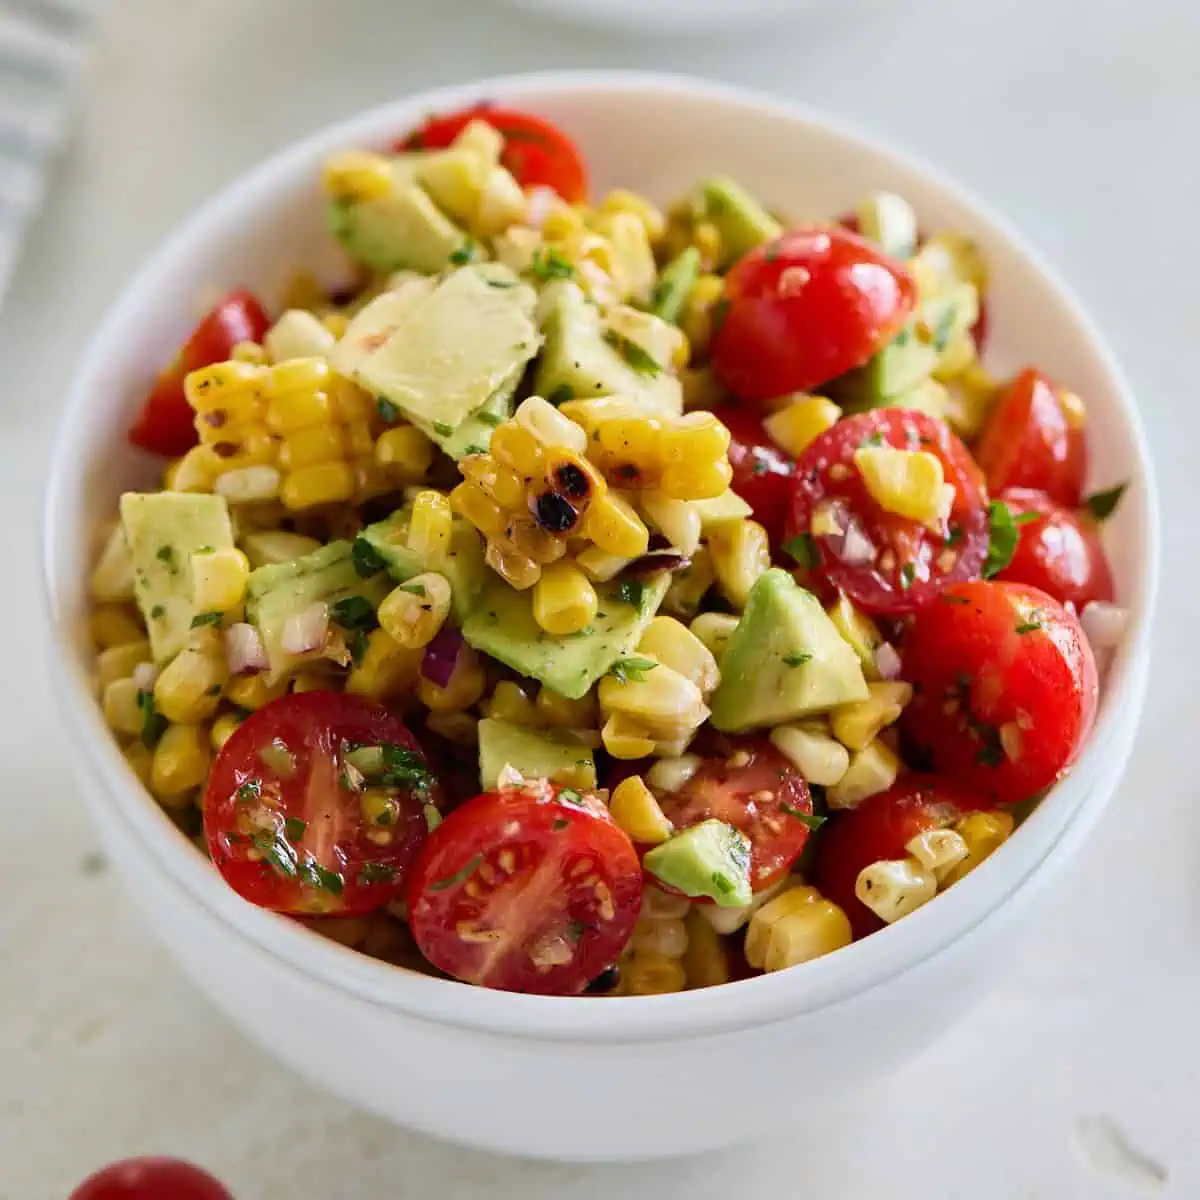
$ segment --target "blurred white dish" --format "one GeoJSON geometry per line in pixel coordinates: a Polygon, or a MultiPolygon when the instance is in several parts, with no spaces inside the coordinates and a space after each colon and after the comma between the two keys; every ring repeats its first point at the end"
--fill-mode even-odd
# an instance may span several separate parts
{"type": "Polygon", "coordinates": [[[799,12],[809,6],[809,0],[505,0],[511,7],[597,26],[609,26],[631,32],[664,34],[718,30],[737,25],[751,25],[768,18],[799,12]]]}

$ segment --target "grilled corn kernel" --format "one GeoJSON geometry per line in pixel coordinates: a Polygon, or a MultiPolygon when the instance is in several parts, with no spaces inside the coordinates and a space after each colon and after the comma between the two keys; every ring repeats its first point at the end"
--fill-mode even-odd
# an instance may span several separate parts
{"type": "Polygon", "coordinates": [[[213,484],[213,492],[222,496],[231,504],[243,504],[271,500],[279,495],[282,476],[275,467],[263,465],[233,470],[220,475],[213,484]]]}
{"type": "Polygon", "coordinates": [[[631,558],[610,554],[593,545],[586,548],[576,556],[576,563],[590,579],[596,582],[607,582],[615,578],[633,561],[631,558]]]}
{"type": "Polygon", "coordinates": [[[237,342],[231,349],[229,355],[230,360],[261,365],[265,364],[267,360],[267,355],[262,344],[247,340],[237,342]]]}
{"type": "Polygon", "coordinates": [[[1012,815],[1001,811],[990,811],[969,814],[958,821],[953,829],[967,846],[967,856],[941,876],[939,882],[944,887],[948,887],[969,873],[1004,843],[1012,833],[1015,824],[1012,815]]]}
{"type": "Polygon", "coordinates": [[[564,448],[582,455],[587,448],[587,433],[542,397],[532,396],[522,402],[516,409],[513,419],[518,425],[530,433],[548,448],[564,448]]]}
{"type": "Polygon", "coordinates": [[[933,369],[933,378],[939,382],[948,382],[958,377],[970,368],[976,360],[977,350],[974,339],[968,330],[964,330],[950,338],[940,353],[933,369]]]}
{"type": "Polygon", "coordinates": [[[723,298],[724,280],[713,273],[699,276],[689,293],[681,319],[681,327],[691,346],[694,357],[706,356],[714,329],[714,311],[723,298]]]}
{"type": "Polygon", "coordinates": [[[699,411],[686,414],[664,430],[660,439],[660,453],[663,459],[661,489],[666,495],[680,499],[710,499],[721,495],[729,486],[733,471],[728,461],[729,431],[712,413],[699,411]]]}
{"type": "Polygon", "coordinates": [[[207,492],[211,490],[214,477],[214,468],[219,465],[214,462],[211,450],[206,444],[193,447],[168,467],[163,483],[164,490],[183,492],[207,492]]]}
{"type": "Polygon", "coordinates": [[[545,566],[533,588],[532,601],[534,618],[539,627],[551,635],[559,636],[576,633],[588,626],[595,616],[598,608],[598,596],[588,577],[572,562],[564,561],[545,566]]]}
{"type": "Polygon", "coordinates": [[[621,990],[623,994],[639,996],[667,994],[683,991],[687,984],[687,979],[681,960],[660,954],[640,952],[631,956],[621,967],[621,990]]]}
{"type": "Polygon", "coordinates": [[[731,978],[729,959],[724,945],[715,929],[696,911],[689,911],[684,919],[688,938],[687,947],[682,959],[688,988],[702,988],[729,982],[731,978]]]}
{"type": "Polygon", "coordinates": [[[262,372],[258,365],[244,362],[223,361],[189,372],[184,378],[184,392],[189,404],[198,415],[197,428],[203,440],[206,423],[201,419],[207,414],[221,414],[222,419],[214,424],[216,428],[257,417],[259,409],[257,388],[262,372]]]}
{"type": "Polygon", "coordinates": [[[241,546],[252,568],[287,562],[321,548],[322,543],[316,539],[283,530],[252,531],[241,538],[241,546]]]}
{"type": "Polygon", "coordinates": [[[646,782],[654,789],[659,792],[671,793],[680,789],[698,772],[704,761],[698,754],[684,754],[679,756],[659,758],[646,773],[646,782]]]}
{"type": "Polygon", "coordinates": [[[765,418],[763,424],[771,439],[793,457],[799,457],[816,438],[834,426],[841,417],[841,411],[837,405],[824,397],[812,395],[800,395],[780,410],[765,418]]]}
{"type": "Polygon", "coordinates": [[[830,724],[835,737],[849,750],[862,750],[886,727],[898,720],[904,707],[912,699],[913,687],[904,681],[868,683],[868,699],[837,706],[830,714],[830,724]]]}
{"type": "Polygon", "coordinates": [[[427,436],[413,425],[401,425],[386,430],[378,436],[374,444],[373,453],[376,464],[387,472],[390,478],[401,484],[417,482],[425,477],[433,462],[433,444],[427,436]]]}
{"type": "Polygon", "coordinates": [[[347,446],[342,428],[332,423],[325,423],[294,431],[283,438],[279,446],[277,461],[280,468],[286,472],[292,472],[321,463],[336,463],[347,458],[347,446]]]}
{"type": "Polygon", "coordinates": [[[141,664],[152,662],[152,657],[149,642],[145,638],[142,630],[136,630],[134,640],[105,649],[96,656],[96,673],[98,688],[102,691],[114,680],[131,676],[135,668],[141,664]]]}
{"type": "Polygon", "coordinates": [[[449,499],[438,491],[428,489],[420,491],[413,502],[412,514],[407,534],[407,547],[415,553],[426,568],[435,569],[444,563],[450,548],[453,530],[452,510],[449,499]]]}
{"type": "Polygon", "coordinates": [[[670,958],[681,959],[687,950],[688,934],[684,921],[678,918],[653,918],[647,919],[643,917],[637,923],[630,941],[630,946],[634,954],[649,953],[660,954],[670,958]]]}
{"type": "Polygon", "coordinates": [[[615,189],[607,194],[598,206],[598,213],[630,212],[641,221],[651,242],[659,240],[665,232],[666,222],[664,215],[654,204],[645,198],[627,189],[615,189]]]}
{"type": "Polygon", "coordinates": [[[969,849],[964,838],[953,829],[938,828],[928,830],[912,838],[905,846],[906,851],[925,868],[933,871],[939,881],[968,856],[969,849]]]}
{"type": "Polygon", "coordinates": [[[640,775],[632,775],[621,781],[613,791],[609,800],[610,813],[616,824],[636,843],[647,845],[657,845],[667,840],[673,832],[673,826],[664,814],[657,800],[640,775]]]}
{"type": "Polygon", "coordinates": [[[850,755],[845,746],[833,738],[822,724],[779,725],[769,733],[771,742],[800,772],[809,783],[827,787],[836,786],[844,777],[850,764],[850,755]]]}
{"type": "Polygon", "coordinates": [[[417,575],[393,589],[380,603],[378,609],[379,624],[401,647],[412,649],[426,646],[442,628],[449,613],[451,598],[451,586],[444,576],[431,572],[417,575]]]}
{"type": "Polygon", "coordinates": [[[946,484],[943,468],[939,457],[926,451],[907,451],[888,446],[862,446],[855,452],[854,461],[868,493],[885,510],[923,523],[933,528],[940,528],[948,515],[954,499],[954,486],[946,484]]]}
{"type": "Polygon", "coordinates": [[[345,462],[328,462],[308,466],[292,472],[285,477],[279,491],[280,498],[288,509],[295,511],[317,506],[349,501],[355,493],[355,480],[353,471],[345,462]]]}
{"type": "Polygon", "coordinates": [[[849,766],[839,782],[828,789],[826,798],[830,808],[853,808],[872,795],[885,791],[896,781],[900,767],[899,758],[881,741],[877,739],[869,745],[851,755],[849,766]]]}
{"type": "Polygon", "coordinates": [[[157,711],[170,721],[190,725],[206,719],[214,713],[220,701],[222,691],[229,677],[220,635],[212,626],[203,626],[190,631],[186,646],[160,672],[154,686],[154,700],[157,711]]]}
{"type": "Polygon", "coordinates": [[[728,522],[714,528],[710,534],[708,544],[716,579],[727,599],[737,608],[744,608],[755,582],[770,566],[770,549],[768,536],[763,526],[753,520],[728,522]]]}
{"type": "Polygon", "coordinates": [[[461,712],[471,707],[481,698],[486,686],[486,674],[480,657],[472,648],[464,644],[459,648],[453,672],[445,687],[440,687],[422,676],[418,679],[417,694],[424,706],[434,712],[461,712]]]}
{"type": "Polygon", "coordinates": [[[102,707],[106,723],[113,731],[121,734],[132,735],[139,733],[143,726],[143,715],[140,700],[140,689],[131,677],[122,677],[110,681],[102,688],[102,707]]]}
{"type": "Polygon", "coordinates": [[[690,631],[706,646],[718,665],[738,623],[738,619],[731,614],[717,613],[704,613],[694,618],[689,625],[690,631]]]}
{"type": "Polygon", "coordinates": [[[102,602],[115,602],[132,601],[134,597],[134,570],[131,556],[121,524],[117,522],[107,537],[104,547],[89,579],[89,593],[94,600],[102,602]]]}
{"type": "Polygon", "coordinates": [[[151,780],[153,755],[150,750],[139,741],[131,744],[123,751],[124,757],[142,785],[149,788],[151,780]]]}
{"type": "Polygon", "coordinates": [[[624,716],[641,728],[647,737],[668,740],[685,735],[699,727],[709,715],[701,691],[692,680],[670,667],[647,658],[651,664],[636,675],[623,680],[609,675],[600,680],[597,690],[601,710],[607,714],[624,716]]]}
{"type": "Polygon", "coordinates": [[[695,617],[700,605],[716,578],[710,548],[702,545],[692,559],[688,567],[674,573],[663,603],[663,609],[678,616],[685,621],[695,617]]]}
{"type": "Polygon", "coordinates": [[[640,501],[642,511],[649,520],[669,541],[670,545],[686,556],[693,555],[700,545],[702,524],[700,512],[693,502],[670,498],[659,492],[648,491],[642,494],[640,501]]]}
{"type": "Polygon", "coordinates": [[[242,720],[235,714],[228,713],[218,716],[214,721],[210,730],[210,744],[213,751],[219,753],[222,748],[239,726],[242,720]]]}
{"type": "Polygon", "coordinates": [[[191,556],[192,598],[194,605],[199,612],[224,612],[240,605],[244,600],[250,568],[248,558],[240,549],[227,548],[204,553],[196,553],[191,556]]]}
{"type": "Polygon", "coordinates": [[[541,473],[545,448],[543,441],[528,428],[511,421],[504,423],[495,429],[489,444],[489,454],[495,462],[512,470],[522,477],[532,480],[541,473]]]}
{"type": "Polygon", "coordinates": [[[517,682],[502,680],[496,684],[491,695],[483,705],[483,711],[487,717],[504,720],[514,724],[530,727],[536,726],[541,723],[535,704],[517,682]]]}
{"type": "Polygon", "coordinates": [[[541,565],[534,559],[518,550],[509,543],[501,542],[493,539],[488,541],[485,556],[485,563],[517,590],[526,590],[534,586],[541,574],[541,565]]]}
{"type": "Polygon", "coordinates": [[[872,863],[859,872],[855,887],[855,896],[878,917],[889,924],[910,914],[933,898],[937,892],[937,880],[933,870],[925,867],[916,859],[911,857],[901,860],[883,860],[872,863]]]}
{"type": "Polygon", "coordinates": [[[632,559],[646,553],[649,542],[649,531],[629,502],[623,497],[609,491],[589,503],[584,515],[582,535],[603,552],[632,559]]]}
{"type": "Polygon", "coordinates": [[[705,699],[714,691],[720,679],[716,660],[707,647],[687,626],[670,616],[657,616],[650,621],[638,645],[638,653],[650,656],[691,680],[705,699]]]}
{"type": "Polygon", "coordinates": [[[382,155],[363,151],[347,151],[334,156],[325,165],[322,175],[323,188],[333,199],[353,203],[358,203],[380,198],[388,194],[394,188],[394,176],[390,160],[382,155]]]}
{"type": "Polygon", "coordinates": [[[450,493],[449,500],[452,508],[489,538],[494,538],[503,534],[507,521],[504,510],[481,489],[475,484],[464,482],[457,485],[450,493]]]}
{"type": "Polygon", "coordinates": [[[621,760],[632,760],[645,757],[653,753],[656,748],[655,740],[646,736],[636,724],[618,714],[614,714],[607,719],[601,731],[602,744],[607,752],[614,758],[621,760]]]}
{"type": "Polygon", "coordinates": [[[150,788],[160,801],[172,807],[177,806],[191,790],[201,786],[206,778],[213,758],[207,729],[198,723],[170,724],[163,733],[153,753],[150,788]]]}
{"type": "Polygon", "coordinates": [[[224,690],[224,696],[231,703],[243,709],[256,711],[286,693],[288,689],[288,680],[282,679],[274,683],[269,683],[265,672],[235,676],[227,681],[224,690]]]}
{"type": "Polygon", "coordinates": [[[882,636],[872,620],[855,607],[844,593],[839,593],[838,599],[828,608],[827,613],[839,633],[855,652],[859,659],[864,675],[869,682],[881,678],[875,653],[883,642],[882,636]]]}
{"type": "Polygon", "coordinates": [[[423,650],[404,648],[382,629],[377,629],[368,634],[366,647],[359,662],[352,668],[346,680],[345,688],[346,692],[382,701],[395,699],[414,690],[419,676],[419,670],[423,650]]]}
{"type": "Polygon", "coordinates": [[[126,606],[118,605],[102,605],[94,608],[89,615],[88,622],[89,635],[94,645],[105,649],[145,640],[146,631],[136,611],[126,606]]]}
{"type": "Polygon", "coordinates": [[[543,685],[539,690],[535,701],[537,717],[541,723],[552,728],[587,729],[594,727],[597,716],[597,702],[595,696],[589,693],[577,699],[571,699],[543,685]]]}
{"type": "Polygon", "coordinates": [[[291,677],[290,682],[286,680],[282,681],[284,688],[295,694],[301,694],[306,692],[334,690],[340,685],[340,678],[331,672],[326,663],[319,662],[308,669],[299,670],[291,677]]]}
{"type": "Polygon", "coordinates": [[[752,914],[747,931],[744,950],[747,961],[751,966],[771,972],[798,965],[848,945],[852,939],[849,921],[840,907],[825,899],[812,887],[800,885],[783,892],[752,914]]]}

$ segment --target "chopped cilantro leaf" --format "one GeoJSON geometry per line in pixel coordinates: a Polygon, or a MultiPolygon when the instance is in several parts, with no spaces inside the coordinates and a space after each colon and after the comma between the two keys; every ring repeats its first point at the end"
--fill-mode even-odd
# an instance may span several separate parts
{"type": "Polygon", "coordinates": [[[309,886],[329,893],[338,897],[343,893],[344,881],[340,873],[328,869],[314,860],[309,860],[299,865],[298,874],[301,880],[309,886]]]}
{"type": "Polygon", "coordinates": [[[394,880],[396,875],[396,868],[386,863],[376,862],[367,862],[362,865],[359,873],[357,882],[365,885],[390,882],[394,880]]]}
{"type": "Polygon", "coordinates": [[[990,530],[988,554],[983,570],[983,577],[991,578],[1009,565],[1015,552],[1019,538],[1018,523],[1008,507],[1002,500],[992,500],[989,505],[990,530]]]}
{"type": "Polygon", "coordinates": [[[1020,635],[1035,631],[1042,628],[1042,624],[1040,620],[1030,620],[1018,624],[1015,628],[1015,632],[1020,635]]]}
{"type": "Polygon", "coordinates": [[[385,397],[378,397],[376,403],[379,414],[382,419],[389,423],[395,423],[399,418],[400,412],[397,406],[385,397]]]}
{"type": "Polygon", "coordinates": [[[297,861],[293,849],[273,831],[259,830],[251,835],[250,841],[255,850],[280,873],[288,877],[295,877],[297,873],[297,861]]]}
{"type": "Polygon", "coordinates": [[[783,544],[782,549],[801,565],[810,568],[816,567],[820,561],[813,537],[810,533],[804,532],[790,539],[783,544]]]}
{"type": "Polygon", "coordinates": [[[295,817],[286,817],[284,824],[284,831],[286,836],[290,841],[294,842],[299,840],[303,837],[307,827],[307,823],[303,820],[295,817]]]}
{"type": "Polygon", "coordinates": [[[412,750],[392,743],[385,743],[380,746],[382,754],[382,769],[377,781],[384,786],[426,791],[431,781],[431,775],[420,755],[412,750]]]}
{"type": "Polygon", "coordinates": [[[806,652],[797,652],[786,655],[783,660],[785,664],[790,667],[796,667],[811,661],[813,657],[812,653],[806,652]]]}
{"type": "Polygon", "coordinates": [[[556,279],[571,279],[574,275],[574,268],[561,252],[551,247],[544,247],[535,251],[530,269],[535,278],[544,281],[556,279]]]}
{"type": "Polygon", "coordinates": [[[352,595],[337,601],[331,606],[330,613],[331,619],[343,629],[350,630],[368,631],[376,627],[378,622],[374,608],[364,596],[352,595]]]}
{"type": "Polygon", "coordinates": [[[621,683],[638,682],[642,681],[647,673],[656,667],[657,663],[650,659],[637,657],[630,657],[616,661],[605,674],[616,679],[621,683]]]}
{"type": "Polygon", "coordinates": [[[210,625],[219,625],[223,617],[223,613],[219,611],[212,611],[197,614],[193,617],[190,623],[190,628],[195,628],[210,625]]]}
{"type": "Polygon", "coordinates": [[[261,795],[261,781],[257,779],[252,779],[243,783],[236,789],[235,798],[238,803],[251,803],[257,801],[261,795]]]}
{"type": "Polygon", "coordinates": [[[881,431],[875,431],[866,437],[859,443],[860,447],[877,447],[884,445],[884,439],[881,431]]]}
{"type": "Polygon", "coordinates": [[[569,827],[569,822],[563,818],[557,818],[552,824],[551,829],[556,832],[564,830],[569,827]]]}
{"type": "Polygon", "coordinates": [[[460,247],[450,254],[449,259],[450,265],[463,267],[473,261],[477,244],[473,238],[468,237],[460,247]]]}
{"type": "Polygon", "coordinates": [[[803,811],[785,803],[782,807],[784,811],[800,820],[810,830],[819,829],[826,821],[825,817],[803,811]]]}
{"type": "Polygon", "coordinates": [[[157,711],[152,692],[144,691],[139,691],[137,695],[137,705],[142,717],[141,740],[146,749],[154,749],[168,725],[167,719],[157,711]]]}
{"type": "Polygon", "coordinates": [[[915,565],[911,562],[903,565],[899,573],[901,589],[906,590],[912,585],[915,575],[915,565]]]}
{"type": "Polygon", "coordinates": [[[1083,502],[1084,506],[1095,519],[1099,521],[1105,520],[1114,512],[1127,488],[1128,483],[1122,483],[1112,488],[1095,493],[1085,498],[1083,502]]]}
{"type": "Polygon", "coordinates": [[[550,392],[546,399],[553,406],[558,407],[574,399],[574,392],[570,386],[565,384],[557,387],[550,392]]]}
{"type": "Polygon", "coordinates": [[[637,373],[649,376],[657,376],[661,371],[661,366],[646,350],[629,338],[613,330],[608,330],[605,334],[605,339],[637,373]]]}
{"type": "Polygon", "coordinates": [[[483,855],[477,854],[471,859],[458,871],[451,875],[438,880],[429,885],[430,891],[442,891],[461,883],[471,876],[483,861],[483,855]]]}
{"type": "Polygon", "coordinates": [[[498,414],[486,411],[482,411],[476,414],[476,419],[482,423],[491,426],[497,426],[501,424],[504,419],[498,414]]]}
{"type": "Polygon", "coordinates": [[[576,790],[568,788],[562,788],[558,793],[558,799],[568,804],[575,806],[583,806],[584,802],[584,798],[580,792],[576,790]]]}
{"type": "Polygon", "coordinates": [[[635,608],[640,615],[645,615],[644,607],[649,597],[649,589],[643,581],[637,580],[626,580],[621,582],[618,588],[618,595],[623,602],[635,608]]]}
{"type": "Polygon", "coordinates": [[[426,590],[424,586],[420,584],[411,583],[399,585],[398,590],[420,596],[426,596],[426,590]]]}
{"type": "Polygon", "coordinates": [[[365,538],[359,537],[352,543],[351,554],[352,561],[357,574],[362,578],[368,578],[386,569],[386,563],[365,538]]]}
{"type": "Polygon", "coordinates": [[[958,544],[963,539],[963,531],[961,526],[954,525],[949,527],[947,535],[944,541],[945,546],[950,547],[958,544]]]}
{"type": "Polygon", "coordinates": [[[150,611],[150,615],[151,619],[161,619],[165,614],[165,605],[158,603],[153,605],[150,611]]]}
{"type": "Polygon", "coordinates": [[[452,435],[454,431],[453,426],[447,423],[434,421],[432,424],[433,429],[439,436],[448,437],[452,435]]]}

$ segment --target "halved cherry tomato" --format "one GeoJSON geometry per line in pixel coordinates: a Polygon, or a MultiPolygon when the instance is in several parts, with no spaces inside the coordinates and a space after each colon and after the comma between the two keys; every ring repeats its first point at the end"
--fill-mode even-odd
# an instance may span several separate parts
{"type": "Polygon", "coordinates": [[[506,139],[501,161],[522,187],[543,186],[552,188],[571,204],[586,200],[588,188],[586,167],[578,150],[567,134],[546,119],[529,113],[496,107],[483,103],[456,113],[431,116],[420,127],[397,144],[399,150],[436,149],[448,147],[471,120],[483,120],[501,132],[506,139]]]}
{"type": "Polygon", "coordinates": [[[815,440],[797,462],[793,503],[786,530],[787,545],[798,558],[865,609],[876,614],[900,614],[918,609],[950,582],[978,576],[988,553],[989,523],[986,492],[979,472],[965,447],[944,422],[914,410],[882,409],[847,417],[815,440]],[[932,453],[941,461],[946,481],[955,491],[948,519],[938,531],[882,508],[867,491],[853,458],[860,446],[873,444],[932,453]]]}
{"type": "Polygon", "coordinates": [[[231,1194],[213,1176],[185,1161],[163,1157],[137,1157],[116,1162],[91,1175],[71,1193],[69,1200],[233,1200],[231,1194]]]}
{"type": "Polygon", "coordinates": [[[759,417],[752,412],[734,407],[714,409],[714,414],[732,434],[728,457],[733,470],[732,489],[753,508],[753,518],[765,527],[773,544],[780,542],[791,499],[792,489],[791,480],[795,470],[795,461],[774,443],[767,434],[759,417]]]}
{"type": "Polygon", "coordinates": [[[873,862],[906,858],[906,843],[928,830],[949,827],[965,814],[994,807],[988,800],[933,776],[914,774],[904,776],[888,790],[865,799],[855,808],[834,813],[822,832],[815,865],[815,882],[822,895],[840,906],[850,919],[856,939],[882,928],[885,923],[857,899],[855,889],[859,873],[873,862]]]}
{"type": "Polygon", "coordinates": [[[641,866],[632,843],[595,796],[537,781],[525,787],[483,793],[452,812],[431,834],[414,868],[408,892],[410,929],[421,951],[434,966],[459,979],[490,988],[527,993],[576,995],[616,961],[631,935],[640,909],[643,889],[641,866]]]}
{"type": "Polygon", "coordinates": [[[247,291],[234,291],[224,298],[197,325],[172,364],[159,375],[128,435],[132,443],[154,453],[169,456],[181,455],[197,443],[193,412],[184,395],[183,382],[189,372],[227,359],[236,344],[243,341],[260,341],[270,326],[270,319],[259,300],[247,291]]]}
{"type": "Polygon", "coordinates": [[[843,229],[808,227],[791,230],[742,258],[726,275],[724,312],[716,323],[710,353],[713,370],[725,385],[742,400],[764,407],[785,394],[813,389],[862,364],[895,335],[911,314],[916,296],[915,284],[902,264],[884,255],[867,241],[843,229]]]}
{"type": "Polygon", "coordinates": [[[1041,490],[1059,505],[1079,507],[1087,462],[1086,443],[1082,427],[1070,421],[1056,389],[1044,375],[1032,368],[1020,372],[996,403],[976,447],[976,457],[993,495],[1012,486],[1041,490]]]}
{"type": "Polygon", "coordinates": [[[442,801],[440,785],[428,770],[422,750],[402,722],[381,705],[355,695],[316,691],[283,696],[251,715],[226,742],[212,767],[203,806],[205,831],[211,857],[228,884],[245,899],[275,911],[298,914],[353,914],[375,910],[402,893],[410,867],[427,835],[427,805],[439,811],[442,801]]]}
{"type": "Polygon", "coordinates": [[[1073,604],[1078,613],[1091,601],[1112,602],[1114,594],[1111,570],[1101,542],[1097,520],[1084,510],[1073,510],[1057,505],[1042,492],[1016,487],[1004,492],[1000,498],[1014,514],[1034,513],[1038,519],[1019,526],[1019,540],[1011,562],[996,578],[1027,584],[1045,591],[1060,602],[1073,604]]]}
{"type": "Polygon", "coordinates": [[[1061,777],[1076,757],[1093,724],[1097,703],[1097,674],[1093,654],[1076,618],[1052,597],[1039,589],[1012,582],[976,581],[951,586],[915,616],[902,648],[902,677],[913,684],[915,695],[902,716],[902,730],[912,757],[938,773],[1003,805],[1034,797],[1061,777]]]}
{"type": "Polygon", "coordinates": [[[747,835],[751,844],[750,879],[753,891],[763,891],[784,875],[799,856],[809,836],[812,801],[808,785],[796,768],[765,739],[731,741],[729,751],[720,757],[710,757],[681,789],[660,798],[661,810],[678,830],[712,819],[728,823],[747,835]]]}

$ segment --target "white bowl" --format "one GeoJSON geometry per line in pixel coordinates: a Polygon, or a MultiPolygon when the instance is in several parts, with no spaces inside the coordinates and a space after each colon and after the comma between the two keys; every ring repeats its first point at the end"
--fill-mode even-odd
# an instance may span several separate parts
{"type": "Polygon", "coordinates": [[[938,174],[805,109],[709,83],[641,74],[574,72],[513,77],[418,95],[363,114],[286,150],[221,194],[174,236],[114,305],[80,367],[62,424],[48,487],[45,566],[54,640],[53,669],[87,798],[107,848],[151,922],[197,984],[258,1043],[347,1099],[433,1135],[502,1151],[555,1158],[608,1159],[670,1155],[742,1140],[787,1122],[813,1095],[825,1098],[886,1072],[964,1014],[1002,969],[1003,950],[1040,884],[1066,862],[1119,780],[1142,703],[1149,622],[1157,578],[1158,524],[1151,461],[1128,388],[1104,343],[1066,291],[1008,225],[938,174]],[[431,111],[452,109],[486,96],[547,114],[578,138],[600,188],[622,183],[667,200],[710,171],[729,172],[773,204],[796,213],[837,213],[870,188],[890,187],[912,199],[926,228],[959,228],[979,240],[991,264],[992,361],[1001,370],[1035,362],[1088,399],[1094,484],[1135,481],[1108,530],[1120,601],[1132,610],[1128,633],[1110,668],[1095,733],[1080,760],[1009,843],[945,897],[865,941],[792,971],[674,996],[589,1000],[501,994],[400,970],[341,948],[237,897],[140,788],[107,732],[89,689],[84,586],[98,522],[112,513],[119,491],[152,479],[152,465],[125,445],[124,432],[154,371],[192,323],[196,298],[212,285],[247,284],[272,297],[297,266],[329,267],[317,179],[322,161],[337,148],[385,143],[431,111]]]}
{"type": "Polygon", "coordinates": [[[667,35],[686,33],[710,33],[720,30],[754,28],[766,20],[789,14],[795,15],[812,6],[812,0],[505,0],[511,7],[563,20],[632,33],[667,35]]]}

